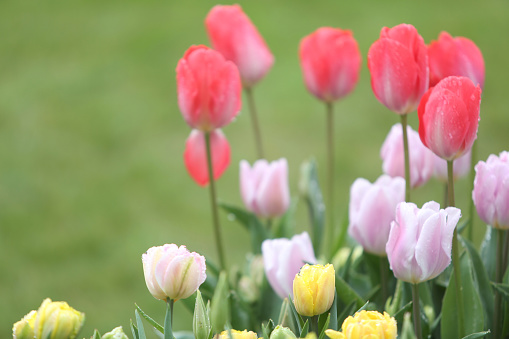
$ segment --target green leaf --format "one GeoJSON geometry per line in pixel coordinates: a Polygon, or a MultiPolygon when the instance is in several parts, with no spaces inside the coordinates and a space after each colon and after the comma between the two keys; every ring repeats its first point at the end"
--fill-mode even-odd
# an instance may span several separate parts
{"type": "Polygon", "coordinates": [[[368,300],[363,306],[358,309],[355,313],[361,312],[363,310],[367,309],[367,307],[370,302],[368,300]]]}
{"type": "Polygon", "coordinates": [[[325,330],[329,328],[329,324],[331,319],[331,314],[329,313],[326,319],[325,323],[322,327],[322,329],[318,338],[319,339],[323,339],[325,335],[325,330]]]}
{"type": "Polygon", "coordinates": [[[297,199],[292,199],[289,207],[285,214],[281,217],[279,222],[275,228],[274,227],[273,234],[274,238],[291,238],[295,233],[295,215],[297,204],[297,199]]]}
{"type": "MultiPolygon", "coordinates": [[[[295,333],[301,333],[304,325],[304,322],[302,318],[298,313],[293,303],[294,302],[289,302],[289,305],[292,312],[294,323],[296,326],[296,330],[298,330],[293,332],[295,333]]],[[[291,296],[289,296],[289,300],[291,300],[291,296]]]]}
{"type": "Polygon", "coordinates": [[[139,339],[146,339],[146,337],[143,325],[142,320],[137,310],[135,310],[136,323],[137,323],[139,339]]]}
{"type": "Polygon", "coordinates": [[[265,228],[259,220],[254,214],[239,208],[224,203],[220,203],[219,206],[232,216],[236,220],[247,229],[250,234],[252,248],[253,254],[261,254],[261,246],[262,242],[266,239],[271,238],[269,231],[265,228]]]}
{"type": "Polygon", "coordinates": [[[483,332],[479,332],[470,334],[462,338],[463,339],[472,339],[481,338],[485,336],[491,332],[489,331],[485,331],[483,332]]]}
{"type": "Polygon", "coordinates": [[[395,313],[392,317],[396,318],[403,314],[407,313],[405,312],[410,312],[410,311],[412,308],[413,302],[411,301],[409,302],[396,312],[395,313]]]}
{"type": "Polygon", "coordinates": [[[335,292],[334,301],[333,301],[329,314],[329,325],[328,327],[329,329],[338,330],[338,323],[337,318],[338,320],[337,309],[337,300],[338,298],[336,290],[335,292]]]}
{"type": "Polygon", "coordinates": [[[270,338],[270,336],[274,329],[275,328],[274,323],[272,320],[273,319],[269,319],[268,323],[262,324],[262,331],[265,339],[266,338],[270,338]]]}
{"type": "Polygon", "coordinates": [[[493,281],[495,277],[496,254],[497,242],[497,233],[492,227],[488,226],[486,230],[485,236],[481,244],[481,248],[480,252],[484,267],[485,267],[489,279],[493,281]]]}
{"type": "Polygon", "coordinates": [[[309,330],[309,319],[306,319],[306,321],[302,327],[302,329],[300,333],[300,338],[303,338],[308,334],[309,330]]]}
{"type": "Polygon", "coordinates": [[[409,312],[404,314],[403,327],[402,325],[401,335],[401,339],[414,339],[416,338],[411,318],[411,313],[409,312]]]}
{"type": "Polygon", "coordinates": [[[318,180],[317,168],[315,160],[305,161],[301,166],[299,186],[302,196],[306,202],[311,223],[311,231],[313,247],[317,258],[321,253],[321,247],[324,234],[325,207],[318,180]]]}
{"type": "Polygon", "coordinates": [[[445,294],[442,307],[441,336],[443,338],[451,339],[460,338],[458,331],[458,319],[457,312],[464,312],[465,327],[464,332],[469,333],[481,332],[484,328],[484,316],[483,307],[477,290],[475,287],[472,274],[472,263],[468,255],[463,255],[460,260],[461,276],[461,282],[463,293],[463,310],[458,310],[456,299],[456,292],[455,274],[453,273],[445,294]]]}
{"type": "Polygon", "coordinates": [[[175,339],[195,339],[193,332],[189,331],[176,331],[178,332],[173,332],[175,339]]]}
{"type": "Polygon", "coordinates": [[[472,243],[466,239],[460,237],[469,254],[472,261],[473,266],[478,289],[481,300],[485,314],[485,322],[486,320],[485,328],[492,328],[492,323],[494,316],[494,297],[487,271],[485,267],[479,254],[472,243]]]}
{"type": "Polygon", "coordinates": [[[130,321],[130,325],[133,336],[134,339],[139,339],[138,329],[137,328],[133,322],[131,318],[130,321]]]}
{"type": "Polygon", "coordinates": [[[501,296],[503,296],[507,303],[508,301],[509,303],[509,285],[500,283],[496,283],[492,282],[492,286],[499,292],[501,296]]]}
{"type": "Polygon", "coordinates": [[[338,293],[339,298],[344,304],[348,304],[355,300],[357,307],[361,307],[365,302],[350,286],[347,282],[342,279],[339,275],[336,275],[335,286],[338,293]]]}
{"type": "Polygon", "coordinates": [[[93,334],[91,338],[92,339],[101,339],[101,335],[97,329],[95,329],[93,334]]]}
{"type": "Polygon", "coordinates": [[[346,208],[346,210],[343,214],[343,218],[340,225],[339,230],[340,231],[338,235],[337,235],[331,252],[331,256],[334,256],[338,250],[342,247],[345,241],[347,233],[349,223],[349,219],[348,208],[346,208]]]}
{"type": "Polygon", "coordinates": [[[340,324],[342,324],[347,317],[354,314],[354,313],[357,308],[356,301],[352,301],[352,302],[345,307],[344,307],[342,312],[338,317],[337,323],[340,324]]]}
{"type": "Polygon", "coordinates": [[[136,308],[144,319],[145,319],[156,329],[161,333],[164,333],[164,327],[159,324],[152,318],[149,316],[135,303],[135,306],[136,308]]]}

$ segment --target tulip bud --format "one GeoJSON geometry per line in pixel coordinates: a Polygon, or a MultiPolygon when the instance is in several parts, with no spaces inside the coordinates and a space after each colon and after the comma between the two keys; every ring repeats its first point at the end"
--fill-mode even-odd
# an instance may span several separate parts
{"type": "Polygon", "coordinates": [[[145,253],[142,256],[144,274],[147,287],[152,295],[156,298],[162,300],[170,299],[175,300],[184,299],[192,295],[206,279],[206,266],[204,257],[195,252],[189,252],[185,246],[178,246],[174,244],[166,244],[162,246],[152,247],[145,253]]]}
{"type": "Polygon", "coordinates": [[[216,335],[215,339],[257,339],[257,335],[255,332],[244,330],[245,331],[240,331],[232,329],[233,330],[227,331],[222,331],[220,334],[216,335]],[[231,337],[230,335],[231,332],[231,337]]]}
{"type": "Polygon", "coordinates": [[[32,310],[19,321],[13,325],[13,339],[34,339],[34,330],[35,320],[37,315],[36,311],[32,310]]]}
{"type": "Polygon", "coordinates": [[[120,326],[113,329],[113,330],[109,332],[104,334],[101,339],[129,339],[127,335],[123,332],[122,326],[120,326]]]}
{"type": "Polygon", "coordinates": [[[247,276],[242,276],[239,281],[238,284],[238,292],[242,299],[249,303],[252,303],[256,301],[260,296],[260,292],[259,288],[255,283],[251,277],[247,276]]]}
{"type": "Polygon", "coordinates": [[[52,302],[50,298],[46,298],[38,309],[34,325],[34,336],[37,338],[67,338],[72,339],[76,337],[84,322],[85,318],[84,313],[79,312],[72,308],[65,302],[52,302]]]}
{"type": "Polygon", "coordinates": [[[196,339],[208,339],[211,330],[210,315],[204,303],[203,299],[199,290],[197,290],[194,313],[193,318],[193,332],[196,339]]]}
{"type": "Polygon", "coordinates": [[[294,303],[296,309],[299,314],[306,316],[313,316],[321,314],[329,310],[334,300],[335,288],[335,272],[333,267],[330,263],[325,266],[319,265],[310,265],[306,264],[301,268],[300,272],[296,275],[293,283],[294,303]]]}
{"type": "Polygon", "coordinates": [[[376,339],[395,339],[397,336],[397,324],[395,319],[384,312],[383,315],[376,311],[367,311],[363,310],[356,313],[353,317],[349,316],[342,324],[341,332],[328,329],[324,332],[330,339],[361,339],[365,338],[376,339]]]}
{"type": "Polygon", "coordinates": [[[287,327],[284,327],[280,325],[277,325],[270,335],[270,339],[280,339],[297,338],[295,334],[287,327]]]}
{"type": "Polygon", "coordinates": [[[216,333],[224,329],[226,323],[229,322],[230,315],[229,298],[228,299],[229,293],[228,278],[226,272],[222,271],[220,274],[213,297],[211,303],[210,318],[213,332],[216,333]]]}

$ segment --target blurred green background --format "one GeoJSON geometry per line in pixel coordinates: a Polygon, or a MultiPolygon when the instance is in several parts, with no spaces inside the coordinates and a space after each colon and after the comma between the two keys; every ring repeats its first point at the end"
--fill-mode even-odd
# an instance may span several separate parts
{"type": "MultiPolygon", "coordinates": [[[[13,323],[40,304],[45,297],[66,301],[88,316],[81,336],[90,337],[95,327],[103,333],[121,324],[129,334],[129,319],[134,316],[134,302],[162,322],[165,305],[152,297],[145,286],[140,255],[150,247],[167,243],[187,244],[188,248],[216,259],[211,229],[208,190],[199,187],[187,176],[182,159],[184,144],[190,130],[181,117],[176,101],[175,66],[190,44],[209,44],[202,21],[215,2],[199,0],[178,1],[88,0],[65,1],[0,0],[0,258],[0,337],[8,337],[13,323]]],[[[324,178],[324,106],[305,91],[297,57],[299,39],[323,25],[352,29],[363,56],[361,79],[354,93],[336,105],[337,205],[338,220],[346,213],[350,185],[358,176],[374,181],[381,173],[380,146],[389,130],[400,118],[386,109],[373,96],[365,58],[370,45],[376,40],[382,27],[413,23],[428,44],[443,30],[472,39],[482,50],[486,64],[486,86],[483,95],[479,133],[479,158],[485,160],[489,154],[509,149],[508,83],[509,25],[509,0],[462,1],[279,1],[259,0],[240,3],[265,38],[276,59],[273,69],[255,89],[266,152],[270,161],[284,156],[289,160],[291,192],[296,196],[300,163],[313,156],[317,159],[320,177],[324,178]]],[[[218,182],[220,200],[241,205],[238,187],[238,164],[241,159],[255,160],[255,150],[247,112],[243,110],[235,122],[223,129],[232,146],[232,165],[218,182]]],[[[246,232],[221,213],[229,262],[240,265],[245,255],[246,232]]],[[[413,193],[416,203],[442,199],[442,185],[435,180],[413,193]]],[[[176,330],[191,328],[190,314],[177,304],[176,330]]],[[[466,207],[469,196],[467,180],[457,183],[459,207],[466,207]]],[[[297,229],[308,228],[303,204],[298,205],[297,229]]],[[[418,126],[416,113],[408,119],[415,130],[418,126]]],[[[477,237],[482,236],[484,226],[477,220],[477,237]]]]}

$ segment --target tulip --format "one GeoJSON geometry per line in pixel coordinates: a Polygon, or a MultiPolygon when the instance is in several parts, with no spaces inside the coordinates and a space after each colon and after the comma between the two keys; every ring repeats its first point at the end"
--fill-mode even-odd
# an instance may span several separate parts
{"type": "Polygon", "coordinates": [[[430,86],[435,86],[441,80],[449,76],[464,76],[469,78],[475,84],[483,88],[485,79],[485,68],[483,56],[480,50],[473,41],[463,37],[457,37],[453,38],[448,32],[441,32],[438,41],[432,41],[428,47],[430,79],[430,86]]]}
{"type": "Polygon", "coordinates": [[[236,65],[227,60],[218,52],[202,45],[190,47],[179,61],[176,69],[177,75],[178,104],[184,119],[190,127],[208,132],[226,125],[239,113],[241,105],[241,81],[236,65]]]}
{"type": "Polygon", "coordinates": [[[273,65],[274,59],[264,40],[254,25],[239,5],[216,5],[209,12],[205,20],[206,29],[214,49],[222,53],[225,58],[236,64],[239,70],[244,86],[251,87],[263,78],[273,65]]]}
{"type": "Polygon", "coordinates": [[[319,315],[329,310],[333,302],[335,293],[335,272],[333,267],[330,263],[324,266],[320,265],[312,265],[306,264],[301,268],[300,272],[296,275],[293,283],[294,303],[296,309],[298,313],[304,316],[312,316],[319,315]]]}
{"type": "MultiPolygon", "coordinates": [[[[465,176],[469,173],[471,166],[471,152],[470,150],[461,156],[454,160],[453,169],[453,174],[454,180],[465,176]]],[[[443,159],[438,156],[434,155],[434,176],[441,181],[447,182],[448,178],[447,169],[447,161],[443,159]]]]}
{"type": "Polygon", "coordinates": [[[120,326],[113,329],[113,330],[105,334],[100,338],[102,339],[129,339],[127,335],[123,332],[122,326],[120,326]]]}
{"type": "Polygon", "coordinates": [[[252,167],[249,166],[248,162],[244,160],[240,162],[240,184],[242,199],[247,209],[259,216],[271,218],[283,215],[289,207],[290,197],[288,183],[288,168],[286,159],[283,158],[269,163],[264,159],[256,161],[252,167]]]}
{"type": "MultiPolygon", "coordinates": [[[[192,130],[186,142],[184,154],[184,162],[187,170],[192,179],[200,186],[205,186],[210,182],[207,164],[207,160],[206,145],[204,133],[198,130],[192,130]]],[[[210,135],[212,166],[215,180],[217,180],[224,172],[228,168],[230,161],[230,147],[228,142],[221,130],[215,130],[210,133],[210,135]]]]}
{"type": "Polygon", "coordinates": [[[349,316],[342,324],[342,332],[331,330],[333,329],[326,329],[325,334],[332,339],[362,339],[366,338],[375,339],[395,339],[397,336],[397,324],[395,319],[385,312],[382,314],[376,311],[367,311],[363,310],[358,312],[353,316],[349,316]]]}
{"type": "Polygon", "coordinates": [[[392,223],[386,249],[390,266],[396,278],[415,284],[432,279],[442,273],[450,263],[453,237],[454,230],[461,216],[461,212],[458,208],[452,207],[441,209],[438,203],[431,201],[423,205],[421,210],[415,204],[403,202],[397,206],[395,219],[392,223]]]}
{"type": "Polygon", "coordinates": [[[474,183],[474,188],[472,193],[472,197],[479,217],[486,223],[497,229],[509,229],[509,153],[505,151],[498,156],[492,154],[488,157],[487,162],[479,161],[475,168],[476,173],[474,183]]]}
{"type": "Polygon", "coordinates": [[[34,324],[34,338],[74,339],[77,335],[83,325],[85,318],[85,314],[74,309],[65,302],[53,302],[48,298],[43,301],[37,312],[34,324]]]}
{"type": "Polygon", "coordinates": [[[481,91],[480,87],[473,84],[471,80],[465,77],[456,77],[452,76],[444,79],[431,89],[424,95],[418,108],[419,126],[419,133],[421,140],[425,146],[432,150],[436,155],[446,160],[452,160],[459,157],[470,150],[477,136],[480,109],[481,91]]]}
{"type": "Polygon", "coordinates": [[[196,339],[209,339],[210,331],[211,333],[212,327],[210,317],[210,307],[208,308],[206,307],[200,292],[198,289],[197,292],[193,317],[193,334],[196,339]]]}
{"type": "Polygon", "coordinates": [[[423,39],[412,25],[401,24],[392,28],[385,27],[381,30],[380,37],[370,48],[368,54],[368,65],[371,75],[371,85],[376,98],[390,110],[402,115],[415,111],[422,96],[428,88],[429,75],[427,49],[423,39]]]}
{"type": "Polygon", "coordinates": [[[316,259],[310,238],[307,232],[302,233],[294,236],[290,239],[283,238],[275,239],[267,239],[262,244],[262,251],[265,273],[268,281],[273,289],[282,299],[286,298],[290,295],[293,296],[293,281],[296,275],[305,263],[316,264],[316,259]]]}
{"type": "Polygon", "coordinates": [[[195,252],[189,252],[184,244],[179,247],[174,244],[164,244],[166,245],[149,248],[142,256],[142,259],[145,279],[147,287],[151,294],[156,298],[162,300],[170,299],[176,301],[180,299],[184,299],[192,295],[206,279],[206,266],[204,257],[195,252]]]}
{"type": "Polygon", "coordinates": [[[353,37],[351,31],[338,29],[329,27],[322,27],[301,40],[299,51],[300,62],[306,86],[309,91],[319,99],[327,102],[331,102],[339,99],[347,95],[354,89],[359,77],[361,62],[361,55],[357,42],[353,37]]]}
{"type": "Polygon", "coordinates": [[[286,339],[297,338],[293,332],[287,327],[284,327],[280,325],[277,325],[275,329],[272,332],[269,339],[286,339]]]}
{"type": "Polygon", "coordinates": [[[245,331],[240,331],[232,329],[233,330],[227,331],[222,331],[220,334],[216,335],[215,339],[257,339],[257,335],[255,332],[244,330],[245,331]],[[231,333],[231,338],[230,335],[230,331],[231,333]]]}
{"type": "MultiPolygon", "coordinates": [[[[418,133],[409,126],[407,126],[407,131],[410,154],[410,169],[411,187],[417,187],[422,185],[427,182],[433,173],[435,155],[422,144],[418,133]]],[[[382,146],[380,154],[383,161],[383,172],[393,177],[400,177],[404,178],[404,151],[402,135],[402,128],[401,124],[395,124],[391,129],[382,146]]]]}
{"type": "Polygon", "coordinates": [[[349,226],[348,230],[351,237],[355,239],[366,251],[381,256],[386,256],[385,248],[389,235],[390,225],[394,218],[395,209],[397,204],[405,200],[405,181],[400,177],[392,178],[386,175],[382,175],[373,184],[362,178],[357,179],[351,187],[350,192],[349,215],[349,226]]]}
{"type": "Polygon", "coordinates": [[[19,321],[14,323],[12,331],[13,331],[13,339],[34,339],[34,327],[37,314],[36,310],[32,310],[19,321]]]}

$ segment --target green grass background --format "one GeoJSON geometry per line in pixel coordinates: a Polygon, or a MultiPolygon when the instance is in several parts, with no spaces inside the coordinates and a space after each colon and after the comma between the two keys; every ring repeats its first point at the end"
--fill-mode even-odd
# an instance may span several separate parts
{"type": "MultiPolygon", "coordinates": [[[[165,304],[154,299],[145,288],[140,255],[150,247],[167,243],[187,244],[188,248],[216,259],[212,237],[208,191],[197,186],[187,175],[182,160],[184,144],[190,130],[181,117],[176,101],[175,66],[190,44],[209,44],[202,21],[214,2],[193,0],[184,1],[84,0],[66,1],[0,0],[0,259],[0,337],[9,338],[12,324],[48,297],[68,302],[88,317],[81,335],[88,338],[96,327],[103,333],[121,324],[127,330],[136,303],[162,322],[165,304]]],[[[508,0],[462,1],[288,1],[261,0],[240,2],[265,38],[276,59],[273,69],[255,89],[267,157],[272,160],[283,156],[289,160],[291,192],[296,196],[300,162],[314,156],[318,161],[320,177],[324,178],[324,106],[305,91],[296,53],[300,39],[322,25],[352,29],[364,56],[361,77],[355,92],[336,105],[336,208],[338,217],[344,216],[348,205],[349,187],[358,176],[374,181],[381,173],[380,146],[391,126],[400,120],[376,100],[371,90],[365,55],[382,27],[411,22],[429,44],[442,30],[474,40],[483,52],[486,64],[486,86],[483,95],[479,133],[479,159],[509,148],[509,119],[508,102],[509,4],[508,0]]],[[[238,161],[256,157],[248,115],[244,109],[234,123],[223,129],[232,146],[232,163],[218,183],[220,200],[241,205],[238,189],[238,161]]],[[[246,251],[247,233],[221,213],[229,264],[241,264],[246,251]]],[[[442,185],[434,180],[413,193],[417,203],[442,198],[442,185]]],[[[191,315],[177,304],[176,330],[191,329],[191,315]]],[[[466,207],[469,196],[467,180],[457,183],[459,207],[466,207]]],[[[300,231],[308,228],[303,204],[299,204],[297,227],[300,231]]],[[[418,126],[416,113],[408,119],[415,130],[418,126]]],[[[484,226],[477,220],[477,237],[482,236],[484,226]]]]}

